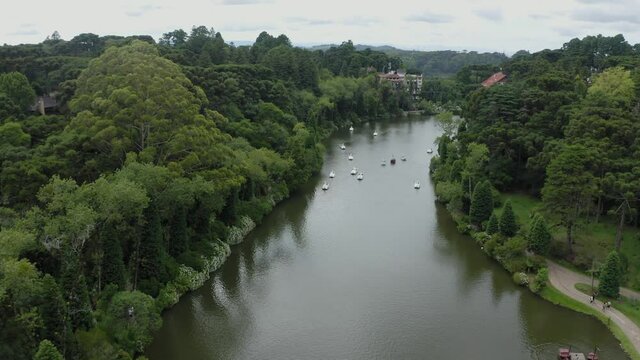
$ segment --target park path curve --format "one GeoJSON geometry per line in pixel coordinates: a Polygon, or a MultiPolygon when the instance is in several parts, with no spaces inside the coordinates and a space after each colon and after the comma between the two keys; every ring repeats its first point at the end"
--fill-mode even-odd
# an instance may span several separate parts
{"type": "MultiPolygon", "coordinates": [[[[558,264],[552,261],[548,260],[549,276],[549,280],[552,285],[562,293],[599,311],[602,311],[602,302],[596,300],[593,304],[589,303],[589,297],[575,288],[575,284],[580,283],[590,284],[591,278],[583,274],[577,273],[558,264]]],[[[614,308],[610,308],[604,312],[612,321],[618,325],[629,339],[639,354],[640,352],[640,328],[626,316],[614,308]]],[[[626,289],[620,289],[623,296],[640,299],[640,293],[626,289]]]]}

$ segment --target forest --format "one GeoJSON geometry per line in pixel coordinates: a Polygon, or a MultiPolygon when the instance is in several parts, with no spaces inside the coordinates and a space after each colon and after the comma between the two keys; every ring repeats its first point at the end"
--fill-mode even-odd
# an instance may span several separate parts
{"type": "MultiPolygon", "coordinates": [[[[439,201],[445,204],[457,220],[461,230],[472,235],[485,251],[515,275],[513,279],[526,285],[528,274],[536,275],[532,289],[539,292],[546,276],[543,255],[601,278],[601,293],[616,299],[620,284],[640,290],[640,212],[640,55],[640,44],[630,45],[622,35],[610,37],[598,35],[568,41],[559,49],[517,53],[500,67],[507,76],[507,82],[473,89],[460,82],[475,77],[470,68],[463,69],[449,85],[464,97],[458,117],[443,113],[439,115],[444,134],[438,140],[438,156],[430,163],[439,201]]],[[[436,95],[449,91],[435,91],[436,95]]]]}
{"type": "Polygon", "coordinates": [[[227,44],[220,33],[200,25],[189,32],[179,29],[165,34],[157,41],[148,36],[121,37],[80,34],[66,41],[56,32],[41,43],[0,47],[0,300],[0,359],[140,359],[155,330],[161,326],[161,311],[175,304],[181,295],[200,286],[228,255],[231,248],[280,201],[288,197],[320,169],[323,158],[323,141],[334,129],[378,117],[395,115],[413,105],[407,93],[379,80],[371,68],[380,71],[389,63],[400,65],[399,60],[377,51],[356,51],[350,41],[322,52],[295,48],[287,37],[261,33],[251,47],[227,44]],[[39,96],[56,96],[56,107],[46,107],[46,116],[35,113],[33,105],[39,96]]]}

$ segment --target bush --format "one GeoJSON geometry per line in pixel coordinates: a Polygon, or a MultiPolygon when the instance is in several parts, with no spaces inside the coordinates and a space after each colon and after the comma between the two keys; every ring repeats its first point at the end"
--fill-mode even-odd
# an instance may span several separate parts
{"type": "Polygon", "coordinates": [[[237,206],[237,213],[239,217],[247,216],[251,218],[255,223],[259,223],[265,215],[269,213],[272,210],[275,203],[273,200],[267,197],[256,197],[246,201],[240,201],[237,206]]]}
{"type": "Polygon", "coordinates": [[[204,263],[202,255],[194,251],[187,251],[179,256],[176,260],[179,263],[185,265],[198,271],[202,271],[204,268],[204,263]]]}
{"type": "Polygon", "coordinates": [[[496,236],[494,236],[485,242],[484,247],[484,251],[489,255],[493,257],[495,252],[495,249],[500,246],[500,245],[496,236]]]}
{"type": "Polygon", "coordinates": [[[488,234],[484,232],[475,232],[470,236],[480,245],[484,245],[487,241],[491,239],[491,236],[488,234]]]}
{"type": "Polygon", "coordinates": [[[532,256],[528,256],[526,257],[527,269],[528,272],[536,272],[540,269],[544,267],[546,267],[546,261],[544,257],[538,255],[534,255],[532,256]]]}
{"type": "Polygon", "coordinates": [[[513,274],[513,282],[520,286],[527,286],[528,284],[529,283],[527,274],[523,272],[517,272],[513,274]]]}
{"type": "Polygon", "coordinates": [[[532,283],[530,288],[534,293],[538,293],[543,290],[547,283],[548,279],[548,269],[547,267],[543,267],[538,270],[538,271],[532,283]]]}
{"type": "Polygon", "coordinates": [[[502,260],[501,262],[504,268],[511,273],[523,272],[526,271],[527,267],[527,262],[526,258],[524,256],[520,257],[519,257],[507,259],[502,260]]]}

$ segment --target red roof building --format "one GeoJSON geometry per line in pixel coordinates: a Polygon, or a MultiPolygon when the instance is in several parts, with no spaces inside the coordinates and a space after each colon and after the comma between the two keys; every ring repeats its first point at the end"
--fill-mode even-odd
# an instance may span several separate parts
{"type": "Polygon", "coordinates": [[[488,78],[482,82],[482,86],[486,88],[493,86],[493,85],[506,82],[507,78],[507,75],[502,72],[499,72],[492,75],[488,78]]]}

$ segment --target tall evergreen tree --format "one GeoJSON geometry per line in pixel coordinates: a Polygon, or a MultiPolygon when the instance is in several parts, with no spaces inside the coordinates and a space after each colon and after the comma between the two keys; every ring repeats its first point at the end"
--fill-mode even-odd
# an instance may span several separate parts
{"type": "Polygon", "coordinates": [[[616,251],[612,251],[608,256],[600,275],[600,282],[598,288],[599,293],[606,296],[615,298],[619,296],[619,290],[621,278],[621,268],[620,257],[616,251]]]}
{"type": "Polygon", "coordinates": [[[477,184],[474,190],[471,202],[469,215],[471,223],[477,225],[481,225],[485,221],[489,219],[493,211],[493,199],[491,189],[491,185],[489,181],[486,180],[477,184]]]}
{"type": "Polygon", "coordinates": [[[158,278],[161,274],[162,267],[161,262],[163,236],[162,232],[161,221],[155,203],[151,202],[145,212],[145,216],[146,224],[140,241],[139,252],[139,262],[138,277],[141,283],[146,285],[141,286],[141,290],[155,296],[157,291],[158,278]]]}
{"type": "Polygon", "coordinates": [[[495,213],[492,213],[489,219],[486,230],[486,234],[493,235],[499,232],[499,223],[498,218],[495,213]]]}
{"type": "Polygon", "coordinates": [[[65,300],[67,300],[69,316],[73,329],[89,329],[93,324],[93,320],[86,282],[80,262],[79,255],[74,252],[70,246],[64,246],[63,251],[63,255],[61,277],[61,286],[63,290],[65,300]]]}
{"type": "Polygon", "coordinates": [[[549,230],[545,220],[542,216],[536,214],[532,220],[529,228],[528,245],[528,249],[533,252],[537,254],[542,255],[546,254],[549,248],[552,238],[549,230]]]}
{"type": "Polygon", "coordinates": [[[123,289],[125,285],[125,268],[121,243],[112,224],[105,224],[100,234],[104,255],[103,253],[102,268],[103,287],[110,283],[117,285],[119,289],[123,289]]]}
{"type": "Polygon", "coordinates": [[[67,307],[59,287],[52,275],[47,274],[42,277],[42,294],[41,305],[39,306],[40,316],[44,325],[39,338],[50,339],[58,349],[65,353],[68,346],[72,341],[71,325],[68,318],[67,307]]]}
{"type": "Polygon", "coordinates": [[[516,235],[518,228],[515,215],[512,208],[511,201],[507,200],[504,205],[499,221],[499,228],[501,234],[508,237],[512,237],[516,235]]]}
{"type": "Polygon", "coordinates": [[[169,253],[174,257],[178,256],[188,249],[188,244],[187,219],[187,212],[185,206],[179,206],[176,210],[171,226],[170,232],[170,236],[169,253]]]}

